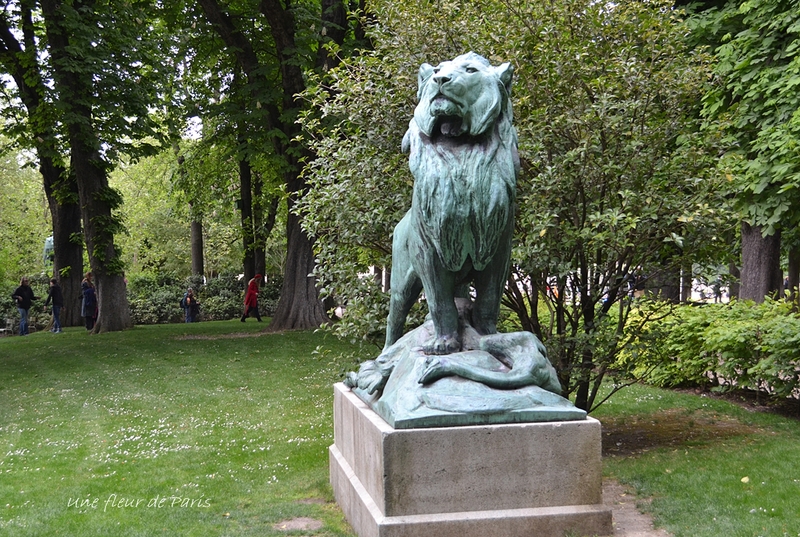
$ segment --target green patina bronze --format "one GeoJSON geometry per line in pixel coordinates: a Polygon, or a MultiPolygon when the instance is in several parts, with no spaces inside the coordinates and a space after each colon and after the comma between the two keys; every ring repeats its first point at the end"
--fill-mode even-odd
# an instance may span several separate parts
{"type": "Polygon", "coordinates": [[[394,230],[390,309],[385,346],[380,356],[347,376],[345,383],[395,428],[582,419],[587,415],[559,395],[562,388],[541,342],[531,333],[496,334],[501,297],[509,270],[514,221],[515,188],[519,162],[510,95],[513,70],[508,62],[495,68],[483,57],[471,52],[434,67],[424,63],[419,70],[418,105],[402,142],[415,180],[412,207],[394,230]],[[404,335],[405,317],[424,289],[430,313],[426,324],[404,335]]]}
{"type": "Polygon", "coordinates": [[[410,153],[410,168],[415,180],[412,206],[394,231],[390,311],[387,323],[386,349],[401,337],[408,312],[424,288],[435,329],[435,338],[425,348],[429,354],[445,354],[460,350],[458,319],[454,298],[466,296],[470,283],[476,292],[473,316],[475,327],[481,335],[495,333],[501,296],[508,273],[514,222],[515,187],[519,164],[516,133],[512,123],[510,92],[513,70],[509,63],[493,68],[485,58],[473,53],[468,53],[434,67],[424,63],[419,72],[418,105],[403,140],[403,150],[410,153]]]}

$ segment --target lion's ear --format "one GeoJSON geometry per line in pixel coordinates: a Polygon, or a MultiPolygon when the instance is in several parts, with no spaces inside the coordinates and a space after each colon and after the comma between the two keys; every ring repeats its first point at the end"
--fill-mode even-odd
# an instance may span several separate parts
{"type": "Polygon", "coordinates": [[[501,81],[504,85],[509,95],[511,94],[511,87],[513,76],[514,67],[509,63],[507,62],[502,64],[496,68],[496,73],[501,81]]]}
{"type": "Polygon", "coordinates": [[[421,95],[422,89],[429,78],[431,77],[434,72],[434,67],[427,63],[423,63],[420,67],[418,75],[418,96],[417,94],[418,100],[421,95]]]}

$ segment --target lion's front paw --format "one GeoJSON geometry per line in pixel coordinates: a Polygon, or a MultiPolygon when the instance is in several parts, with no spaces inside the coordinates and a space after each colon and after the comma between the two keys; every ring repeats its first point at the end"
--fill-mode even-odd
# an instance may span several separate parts
{"type": "Polygon", "coordinates": [[[450,354],[461,350],[461,343],[457,336],[453,335],[445,335],[447,336],[436,337],[431,344],[423,346],[423,353],[429,355],[441,355],[450,354]]]}

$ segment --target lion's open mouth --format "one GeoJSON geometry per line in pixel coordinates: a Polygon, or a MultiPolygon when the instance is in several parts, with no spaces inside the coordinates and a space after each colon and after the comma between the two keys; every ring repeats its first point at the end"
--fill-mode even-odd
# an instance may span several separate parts
{"type": "Polygon", "coordinates": [[[440,93],[430,101],[429,113],[432,117],[436,118],[433,131],[438,132],[447,137],[457,137],[467,131],[462,118],[463,113],[458,104],[440,93]]]}
{"type": "Polygon", "coordinates": [[[456,137],[464,134],[467,130],[463,123],[463,119],[458,116],[439,116],[436,123],[436,127],[442,135],[449,137],[456,137]]]}

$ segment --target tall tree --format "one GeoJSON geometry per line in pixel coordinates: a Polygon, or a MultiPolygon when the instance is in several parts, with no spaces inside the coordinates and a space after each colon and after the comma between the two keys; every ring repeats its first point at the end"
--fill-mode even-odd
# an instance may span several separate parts
{"type": "Polygon", "coordinates": [[[513,6],[502,0],[441,5],[433,12],[428,1],[372,3],[378,22],[370,31],[377,51],[346,61],[334,76],[334,87],[318,86],[307,93],[322,112],[302,116],[318,157],[306,169],[311,187],[303,202],[304,224],[317,239],[318,271],[327,291],[347,301],[347,315],[335,329],[344,334],[376,337],[383,327],[386,298],[374,280],[356,276],[368,263],[386,267],[392,228],[410,204],[411,182],[400,142],[414,106],[417,69],[422,62],[437,63],[472,49],[497,62],[511,60],[516,68],[512,94],[522,169],[517,185],[517,229],[512,260],[513,268],[505,301],[517,316],[507,321],[537,334],[547,346],[550,360],[557,365],[565,394],[574,394],[577,405],[588,410],[596,407],[599,387],[621,351],[649,318],[628,295],[630,281],[637,272],[655,278],[716,253],[728,219],[717,193],[720,178],[698,133],[698,104],[709,69],[708,58],[687,48],[684,27],[668,3],[631,1],[602,3],[580,0],[513,6]]]}
{"type": "Polygon", "coordinates": [[[27,141],[36,152],[53,223],[54,260],[53,273],[59,277],[66,303],[61,315],[62,326],[76,326],[81,324],[79,296],[81,292],[80,285],[83,275],[83,244],[81,240],[81,219],[76,178],[63,162],[63,152],[58,139],[55,122],[55,111],[52,96],[45,84],[42,74],[45,68],[42,64],[34,20],[35,2],[23,1],[16,4],[16,11],[7,4],[0,15],[0,62],[4,71],[14,79],[17,96],[25,108],[25,117],[16,129],[9,129],[9,134],[15,134],[18,140],[27,141]]]}
{"type": "Polygon", "coordinates": [[[98,317],[94,333],[126,329],[132,325],[126,294],[122,260],[113,237],[123,229],[117,212],[122,198],[108,183],[108,175],[120,150],[134,155],[148,152],[150,145],[140,140],[146,136],[157,137],[148,106],[155,101],[153,79],[157,77],[162,62],[155,55],[153,43],[157,37],[150,23],[149,1],[136,1],[124,4],[96,2],[92,0],[41,0],[40,5],[53,77],[52,81],[59,106],[58,120],[70,151],[70,173],[76,178],[86,247],[98,294],[98,317]]]}
{"type": "Polygon", "coordinates": [[[780,270],[778,250],[782,233],[792,233],[800,221],[800,160],[797,155],[800,138],[800,93],[796,90],[800,81],[800,13],[795,2],[788,0],[754,0],[743,3],[731,1],[701,12],[693,18],[693,37],[699,44],[711,46],[716,54],[716,86],[704,97],[704,109],[712,128],[719,128],[727,147],[721,164],[727,170],[743,219],[741,289],[741,297],[760,301],[781,289],[781,278],[774,275],[780,270]]]}
{"type": "MultiPolygon", "coordinates": [[[[198,199],[194,197],[188,203],[188,211],[190,219],[191,273],[194,276],[203,276],[205,271],[204,262],[204,249],[202,213],[198,208],[198,199]]],[[[185,156],[180,154],[180,150],[178,142],[173,137],[173,152],[176,157],[178,169],[177,174],[179,178],[177,184],[187,184],[187,172],[185,166],[185,156]]]]}
{"type": "Polygon", "coordinates": [[[310,156],[297,140],[299,132],[295,119],[303,104],[297,97],[306,88],[303,68],[329,68],[337,62],[328,53],[327,46],[340,47],[344,39],[347,20],[343,2],[339,0],[327,0],[318,7],[321,12],[317,23],[321,29],[315,36],[304,31],[297,18],[305,12],[296,6],[276,0],[261,0],[236,9],[233,3],[226,4],[218,0],[198,0],[198,4],[236,61],[246,79],[246,86],[250,94],[250,113],[258,113],[267,130],[272,153],[281,158],[283,181],[288,198],[287,237],[287,259],[281,298],[269,329],[276,330],[315,327],[327,321],[313,274],[314,266],[313,240],[301,227],[301,220],[294,208],[306,185],[300,173],[300,161],[310,156]],[[261,35],[257,43],[253,29],[244,25],[244,20],[257,15],[268,30],[268,35],[261,35]],[[270,45],[268,50],[259,47],[256,43],[270,45]]]}

